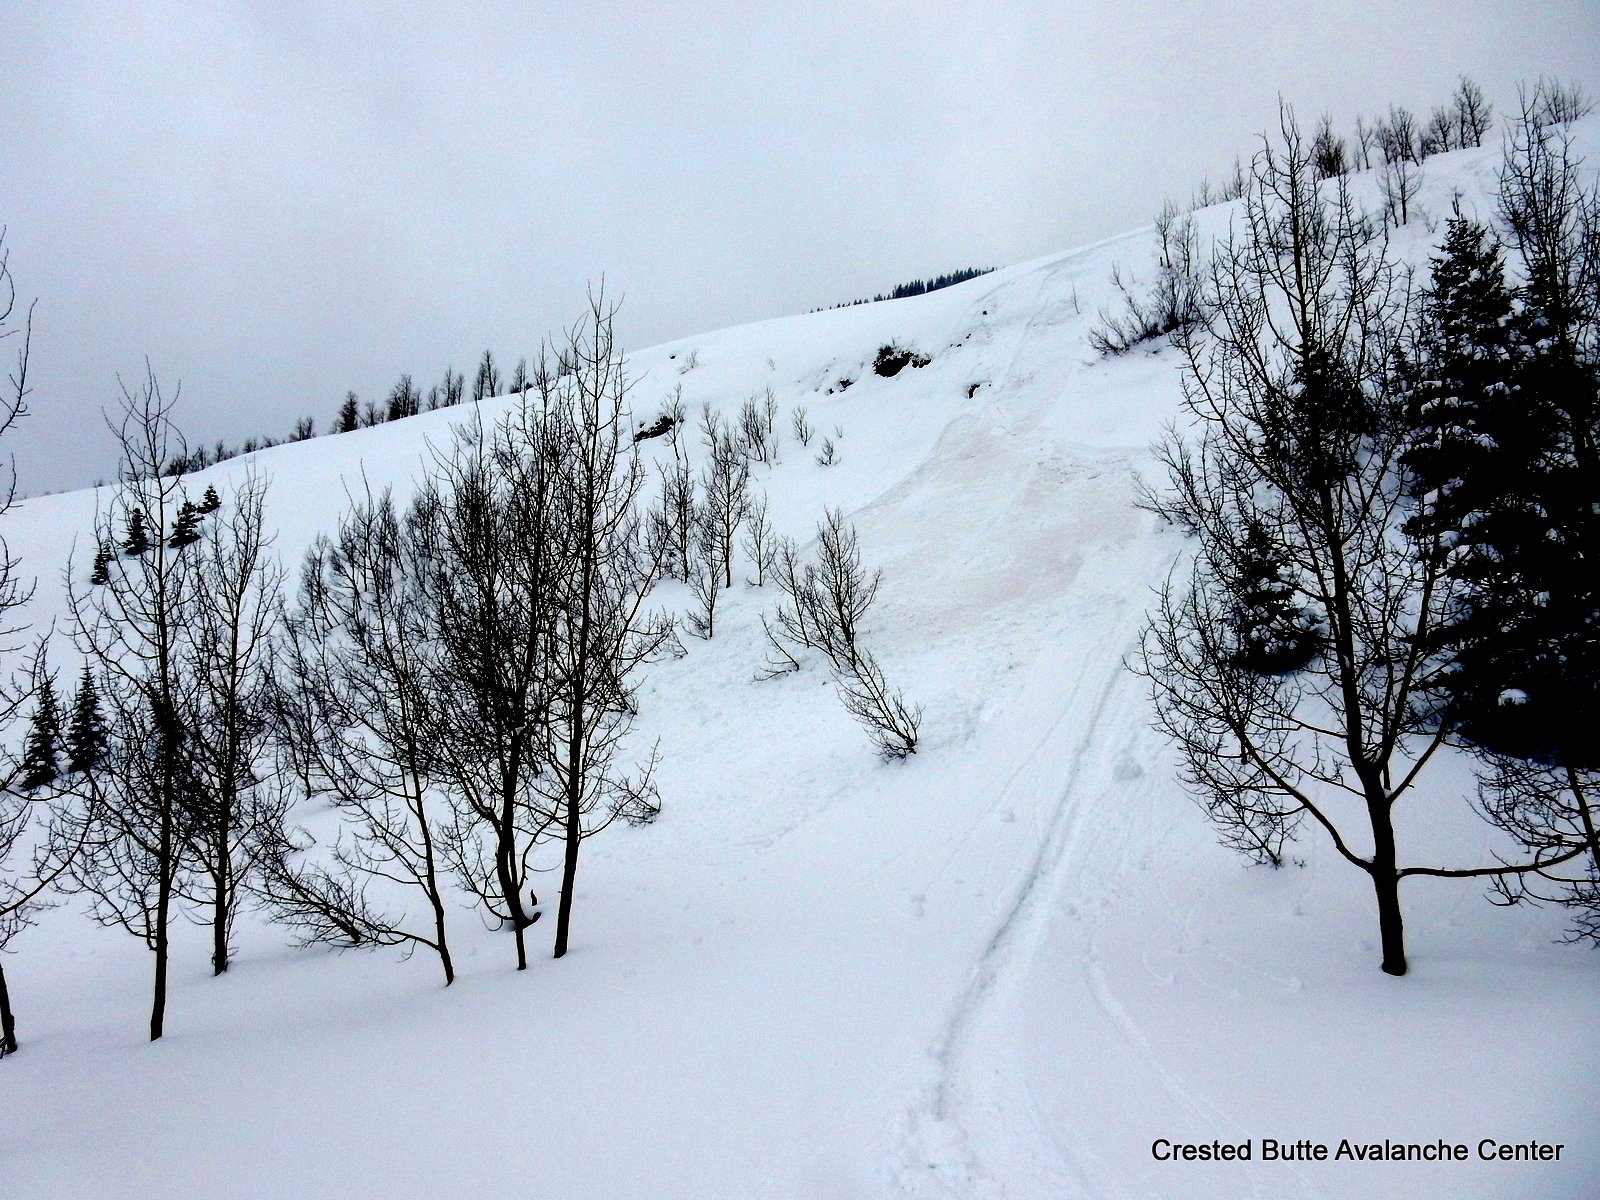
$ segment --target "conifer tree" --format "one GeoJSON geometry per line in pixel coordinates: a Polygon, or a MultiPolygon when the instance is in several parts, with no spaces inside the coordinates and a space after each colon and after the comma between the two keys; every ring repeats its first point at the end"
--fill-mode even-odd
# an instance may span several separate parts
{"type": "Polygon", "coordinates": [[[192,502],[185,499],[181,505],[168,540],[168,547],[172,549],[181,549],[198,541],[201,537],[199,526],[201,514],[192,502]]]}
{"type": "Polygon", "coordinates": [[[354,391],[349,391],[335,419],[335,433],[346,433],[356,430],[360,424],[360,415],[358,397],[354,391]]]}
{"type": "Polygon", "coordinates": [[[108,566],[116,554],[112,544],[109,540],[101,540],[94,559],[89,581],[93,585],[104,585],[108,579],[108,566]]]}
{"type": "Polygon", "coordinates": [[[1432,260],[1433,284],[1422,298],[1422,331],[1411,361],[1402,362],[1401,377],[1409,376],[1413,443],[1403,458],[1413,477],[1413,490],[1422,505],[1413,520],[1413,531],[1449,535],[1453,544],[1466,534],[1469,515],[1485,510],[1495,492],[1506,490],[1499,481],[1508,465],[1496,438],[1518,409],[1519,370],[1527,355],[1527,326],[1517,310],[1505,277],[1501,249],[1485,227],[1459,216],[1451,220],[1440,254],[1432,260]]]}
{"type": "Polygon", "coordinates": [[[1313,659],[1320,647],[1321,623],[1310,607],[1260,520],[1250,519],[1242,541],[1233,585],[1234,607],[1231,621],[1236,642],[1232,660],[1237,667],[1263,675],[1281,675],[1301,669],[1313,659]]]}
{"type": "Polygon", "coordinates": [[[1410,530],[1447,554],[1447,572],[1458,584],[1459,602],[1438,628],[1434,645],[1452,656],[1452,670],[1439,676],[1445,722],[1476,745],[1523,756],[1554,748],[1555,742],[1588,743],[1559,732],[1576,715],[1594,708],[1581,702],[1584,685],[1566,668],[1585,661],[1555,647],[1584,624],[1580,613],[1567,611],[1584,590],[1570,572],[1586,524],[1573,457],[1563,449],[1561,394],[1577,387],[1537,306],[1518,302],[1506,281],[1500,249],[1485,228],[1459,217],[1451,223],[1425,304],[1413,399],[1415,443],[1407,454],[1420,504],[1410,530]]]}
{"type": "Polygon", "coordinates": [[[145,515],[141,508],[133,508],[129,514],[125,523],[125,533],[122,545],[123,553],[132,556],[143,555],[151,549],[151,543],[145,515]]]}
{"type": "Polygon", "coordinates": [[[29,791],[36,791],[53,783],[60,775],[59,753],[62,741],[61,714],[51,674],[43,673],[38,686],[38,694],[30,727],[25,741],[20,786],[29,791]]]}
{"type": "Polygon", "coordinates": [[[1584,178],[1568,130],[1548,119],[1563,90],[1544,82],[1520,93],[1521,111],[1510,123],[1501,173],[1499,214],[1523,279],[1521,339],[1525,349],[1514,383],[1481,436],[1494,450],[1483,477],[1489,491],[1473,518],[1465,551],[1465,612],[1452,647],[1454,671],[1446,679],[1449,724],[1479,752],[1479,811],[1535,856],[1535,870],[1495,880],[1502,903],[1527,899],[1557,903],[1572,913],[1572,938],[1600,941],[1600,753],[1593,731],[1600,709],[1600,592],[1594,560],[1600,553],[1600,188],[1584,178]]]}
{"type": "Polygon", "coordinates": [[[83,669],[73,698],[71,714],[65,741],[68,771],[74,773],[91,771],[105,758],[108,744],[105,720],[98,692],[92,672],[86,663],[83,669]]]}
{"type": "Polygon", "coordinates": [[[196,510],[200,515],[205,516],[217,511],[221,506],[221,500],[214,485],[208,485],[196,510]]]}

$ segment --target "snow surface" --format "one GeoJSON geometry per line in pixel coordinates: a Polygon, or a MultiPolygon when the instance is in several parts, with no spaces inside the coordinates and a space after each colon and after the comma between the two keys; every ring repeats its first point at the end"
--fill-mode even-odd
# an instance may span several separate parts
{"type": "MultiPolygon", "coordinates": [[[[885,584],[868,633],[892,680],[925,706],[924,742],[907,763],[880,763],[818,669],[756,683],[771,587],[730,592],[714,639],[653,670],[642,697],[640,744],[660,738],[663,813],[649,828],[615,827],[585,846],[570,956],[515,973],[510,941],[464,908],[453,916],[459,983],[444,990],[431,959],[289,950],[282,932],[245,917],[230,974],[210,979],[202,929],[180,928],[165,1040],[145,1043],[150,957],[131,937],[93,927],[68,903],[19,938],[8,964],[24,1051],[0,1064],[0,1197],[919,1197],[1592,1197],[1600,1194],[1596,958],[1557,943],[1559,914],[1491,908],[1473,883],[1413,879],[1404,892],[1413,972],[1399,980],[1379,973],[1375,907],[1362,877],[1309,837],[1285,870],[1252,869],[1224,850],[1174,780],[1173,755],[1151,728],[1145,684],[1124,668],[1150,595],[1183,543],[1134,506],[1134,481],[1179,400],[1171,351],[1096,361],[1084,341],[1115,265],[1148,276],[1153,248],[1148,230],[922,296],[761,323],[646,350],[632,357],[634,416],[648,422],[679,383],[692,414],[704,400],[728,413],[766,387],[838,441],[839,464],[824,469],[785,431],[780,464],[759,471],[779,530],[807,540],[826,504],[844,506],[885,584]],[[1564,1143],[1556,1163],[1261,1163],[1156,1162],[1152,1142],[1277,1139],[1564,1143]],[[890,339],[933,356],[930,366],[880,380],[869,363],[890,339]]],[[[404,492],[458,413],[441,413],[258,454],[280,552],[291,566],[366,479],[404,492]]],[[[49,623],[69,548],[87,561],[94,492],[29,500],[8,526],[12,549],[43,579],[35,619],[49,623]]],[[[1482,857],[1494,843],[1462,809],[1470,771],[1446,760],[1401,816],[1403,845],[1482,857]]],[[[1487,215],[1497,150],[1429,159],[1419,209],[1442,218],[1455,191],[1487,215]]],[[[1420,264],[1435,234],[1424,219],[1399,232],[1395,245],[1420,264]]],[[[1201,214],[1209,233],[1227,227],[1227,206],[1201,214]]],[[[238,460],[194,480],[237,478],[238,460]]]]}

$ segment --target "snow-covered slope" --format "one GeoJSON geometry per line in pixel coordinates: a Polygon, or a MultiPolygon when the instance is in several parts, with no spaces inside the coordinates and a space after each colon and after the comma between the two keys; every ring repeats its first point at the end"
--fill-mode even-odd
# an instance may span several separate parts
{"type": "MultiPolygon", "coordinates": [[[[1585,1197],[1600,1194],[1594,957],[1556,944],[1558,917],[1490,908],[1472,883],[1416,881],[1405,894],[1413,973],[1397,981],[1377,971],[1376,922],[1362,878],[1309,839],[1300,866],[1251,870],[1217,845],[1149,724],[1144,684],[1123,668],[1150,594],[1183,545],[1133,505],[1135,475],[1179,400],[1172,352],[1096,361],[1084,341],[1115,264],[1147,273],[1152,241],[1147,230],[919,297],[766,322],[641,351],[630,362],[636,416],[651,419],[673,388],[728,412],[767,387],[838,442],[839,463],[824,468],[786,432],[780,464],[760,474],[780,530],[807,541],[825,505],[843,505],[885,581],[869,634],[888,672],[926,711],[923,746],[904,764],[879,763],[816,669],[756,683],[770,589],[736,589],[714,639],[653,670],[642,699],[640,739],[660,739],[662,816],[649,828],[615,828],[586,845],[570,956],[515,974],[508,939],[456,915],[459,983],[445,991],[431,962],[286,949],[281,931],[245,920],[234,970],[211,980],[199,930],[182,930],[165,1040],[143,1042],[149,957],[130,937],[93,928],[69,903],[19,939],[10,974],[26,1048],[0,1065],[0,1197],[956,1197],[1585,1197]],[[1267,1139],[1469,1143],[1467,1163],[1172,1163],[1153,1159],[1152,1142],[1267,1139]],[[1481,1139],[1564,1143],[1559,1163],[1482,1163],[1474,1148],[1481,1139]],[[891,339],[932,356],[931,365],[882,380],[869,363],[891,339]]],[[[442,413],[259,454],[280,552],[291,565],[365,477],[404,490],[456,414],[442,413]]],[[[85,547],[96,497],[79,493],[28,501],[7,530],[14,551],[43,579],[36,617],[48,623],[68,546],[85,547]]],[[[1421,208],[1445,215],[1456,189],[1485,212],[1497,154],[1486,149],[1429,160],[1421,208]]],[[[1442,763],[1412,817],[1420,826],[1457,807],[1470,779],[1460,763],[1442,763]]],[[[1419,220],[1396,243],[1420,263],[1433,236],[1419,220]]],[[[1487,844],[1470,824],[1449,836],[1487,844]]]]}

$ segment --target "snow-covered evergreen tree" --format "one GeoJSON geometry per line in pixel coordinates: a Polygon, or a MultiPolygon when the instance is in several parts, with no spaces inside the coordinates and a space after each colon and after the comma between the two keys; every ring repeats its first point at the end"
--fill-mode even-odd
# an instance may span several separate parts
{"type": "Polygon", "coordinates": [[[1241,542],[1233,592],[1235,606],[1232,619],[1235,642],[1233,661],[1237,667],[1263,675],[1282,675],[1305,667],[1320,650],[1321,622],[1309,606],[1278,551],[1278,546],[1258,520],[1250,521],[1241,542]]]}
{"type": "Polygon", "coordinates": [[[52,677],[46,672],[39,681],[37,698],[29,730],[25,740],[20,779],[21,786],[28,791],[36,791],[53,783],[60,775],[59,753],[62,747],[61,712],[52,677]]]}
{"type": "Polygon", "coordinates": [[[109,564],[115,556],[115,550],[110,540],[102,540],[99,544],[93,563],[89,581],[93,585],[102,585],[107,582],[109,564]]]}
{"type": "Polygon", "coordinates": [[[133,508],[126,521],[122,549],[125,554],[135,556],[147,553],[151,547],[151,541],[145,515],[141,508],[133,508]]]}
{"type": "Polygon", "coordinates": [[[201,514],[194,504],[187,499],[182,502],[168,539],[168,547],[174,549],[181,549],[198,541],[201,535],[199,525],[201,514]]]}
{"type": "Polygon", "coordinates": [[[85,664],[73,697],[71,713],[65,739],[68,772],[77,773],[91,770],[104,759],[108,744],[106,725],[98,690],[91,669],[85,664]]]}

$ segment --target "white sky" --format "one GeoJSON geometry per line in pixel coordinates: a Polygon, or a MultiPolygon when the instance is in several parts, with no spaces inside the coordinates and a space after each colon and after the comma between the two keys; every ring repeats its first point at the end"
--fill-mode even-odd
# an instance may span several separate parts
{"type": "Polygon", "coordinates": [[[1202,176],[1220,177],[1286,96],[1307,120],[1327,109],[1342,127],[1393,102],[1427,113],[1466,71],[1506,110],[1519,80],[1550,73],[1600,95],[1600,4],[1594,0],[1314,3],[1303,0],[1074,0],[1053,4],[486,3],[471,5],[69,4],[0,0],[0,219],[20,292],[36,298],[33,414],[12,439],[24,491],[56,490],[114,474],[114,454],[97,416],[148,357],[165,384],[183,382],[182,420],[193,441],[285,433],[304,414],[324,428],[347,388],[380,398],[404,370],[426,387],[451,363],[468,374],[486,345],[508,365],[576,314],[591,279],[625,295],[620,332],[634,346],[842,301],[966,265],[1005,265],[1145,225],[1165,195],[1187,196],[1202,176]]]}

